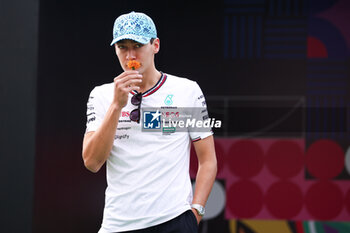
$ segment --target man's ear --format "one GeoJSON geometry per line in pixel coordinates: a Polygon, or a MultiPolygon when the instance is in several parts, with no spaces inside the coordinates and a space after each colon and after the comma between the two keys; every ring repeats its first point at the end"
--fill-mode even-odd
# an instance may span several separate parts
{"type": "Polygon", "coordinates": [[[159,38],[155,38],[157,39],[154,39],[152,46],[153,45],[154,54],[157,54],[159,52],[160,48],[160,42],[159,38]]]}

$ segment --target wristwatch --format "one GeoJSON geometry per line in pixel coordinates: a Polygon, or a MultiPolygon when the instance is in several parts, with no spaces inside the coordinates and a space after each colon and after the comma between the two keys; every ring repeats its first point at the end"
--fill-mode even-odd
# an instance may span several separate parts
{"type": "Polygon", "coordinates": [[[196,210],[198,214],[198,215],[203,216],[205,213],[205,207],[199,204],[192,204],[191,207],[195,209],[196,209],[196,210]]]}

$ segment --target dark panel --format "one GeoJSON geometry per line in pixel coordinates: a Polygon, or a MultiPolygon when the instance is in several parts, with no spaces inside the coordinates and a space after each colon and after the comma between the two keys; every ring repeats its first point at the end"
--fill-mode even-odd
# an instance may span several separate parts
{"type": "Polygon", "coordinates": [[[1,66],[0,73],[0,104],[1,108],[0,121],[0,161],[1,167],[0,172],[1,190],[0,194],[1,204],[1,232],[32,232],[32,211],[33,189],[35,142],[36,106],[37,51],[38,43],[38,24],[39,0],[33,0],[29,1],[23,0],[5,0],[1,1],[0,14],[0,62],[1,66]]]}

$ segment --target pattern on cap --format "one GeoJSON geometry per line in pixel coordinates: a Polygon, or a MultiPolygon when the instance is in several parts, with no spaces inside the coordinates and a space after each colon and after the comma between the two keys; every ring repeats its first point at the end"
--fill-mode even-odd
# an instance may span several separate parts
{"type": "Polygon", "coordinates": [[[151,18],[146,15],[142,13],[130,12],[132,13],[122,15],[118,17],[115,21],[113,31],[113,40],[111,45],[122,39],[131,39],[144,44],[149,42],[150,38],[156,38],[157,36],[156,28],[151,18]]]}

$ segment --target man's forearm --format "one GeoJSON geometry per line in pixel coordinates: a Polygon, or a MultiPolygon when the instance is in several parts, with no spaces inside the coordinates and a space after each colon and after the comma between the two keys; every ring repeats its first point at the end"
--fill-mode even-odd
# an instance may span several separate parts
{"type": "Polygon", "coordinates": [[[192,203],[200,204],[201,205],[205,206],[205,205],[207,201],[217,174],[217,165],[216,161],[205,161],[207,162],[203,162],[203,164],[199,164],[198,171],[196,177],[196,182],[194,195],[192,203]]]}
{"type": "Polygon", "coordinates": [[[109,155],[113,145],[114,138],[116,131],[121,110],[121,108],[119,108],[115,105],[111,105],[107,112],[101,125],[97,130],[90,135],[87,133],[84,138],[83,147],[83,157],[85,166],[92,172],[96,172],[100,169],[107,159],[109,155]]]}
{"type": "MultiPolygon", "coordinates": [[[[196,182],[194,196],[192,204],[199,204],[205,206],[212,188],[214,182],[216,177],[217,169],[217,162],[215,150],[214,140],[213,136],[209,136],[193,143],[197,155],[198,161],[198,169],[196,178],[196,182]]],[[[196,216],[198,223],[202,217],[198,214],[196,210],[192,209],[192,210],[196,216]]]]}

